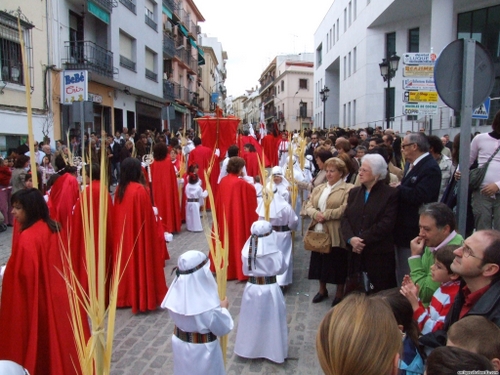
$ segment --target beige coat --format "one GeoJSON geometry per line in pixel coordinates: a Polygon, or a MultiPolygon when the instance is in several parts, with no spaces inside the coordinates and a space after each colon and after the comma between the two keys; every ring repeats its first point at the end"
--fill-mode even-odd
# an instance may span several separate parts
{"type": "MultiPolygon", "coordinates": [[[[326,232],[329,233],[332,243],[332,247],[340,247],[345,248],[346,246],[345,242],[341,234],[341,218],[347,205],[348,196],[349,190],[354,186],[341,181],[330,193],[327,200],[327,209],[323,214],[326,220],[323,224],[326,232]]],[[[326,183],[320,185],[313,190],[309,199],[306,205],[306,209],[307,215],[315,220],[316,214],[320,212],[317,208],[319,199],[326,186],[326,183]]]]}

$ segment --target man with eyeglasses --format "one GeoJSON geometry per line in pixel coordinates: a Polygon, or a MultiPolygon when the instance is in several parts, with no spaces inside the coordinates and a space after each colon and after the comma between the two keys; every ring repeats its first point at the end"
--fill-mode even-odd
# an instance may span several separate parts
{"type": "Polygon", "coordinates": [[[419,208],[424,204],[435,202],[438,200],[439,192],[441,184],[441,171],[436,161],[429,153],[429,143],[424,133],[411,133],[405,136],[401,145],[406,162],[404,170],[404,176],[400,182],[391,183],[391,187],[395,187],[399,190],[398,211],[394,238],[396,246],[396,276],[400,286],[404,276],[410,272],[408,263],[408,259],[411,255],[410,242],[419,235],[419,208]]]}
{"type": "Polygon", "coordinates": [[[450,269],[462,278],[459,292],[456,296],[452,307],[445,320],[443,330],[424,335],[419,342],[429,347],[435,347],[446,344],[446,333],[451,325],[466,316],[477,315],[483,316],[500,327],[500,232],[495,230],[481,230],[475,232],[463,242],[462,246],[454,251],[455,257],[450,269]]]}

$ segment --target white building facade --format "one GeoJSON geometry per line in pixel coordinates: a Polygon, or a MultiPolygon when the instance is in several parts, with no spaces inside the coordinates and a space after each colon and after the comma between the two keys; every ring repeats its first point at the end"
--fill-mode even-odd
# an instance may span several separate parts
{"type": "MultiPolygon", "coordinates": [[[[482,43],[491,53],[495,64],[496,77],[500,71],[500,50],[499,31],[500,4],[494,0],[424,0],[411,2],[400,0],[335,0],[315,33],[314,114],[315,126],[327,128],[336,126],[354,128],[381,126],[386,127],[386,119],[390,116],[390,127],[400,131],[417,130],[424,124],[434,123],[434,128],[444,128],[454,124],[454,112],[441,101],[438,102],[438,113],[431,116],[407,116],[403,114],[403,58],[399,64],[399,68],[390,83],[389,89],[381,76],[379,65],[383,59],[394,54],[401,56],[407,52],[433,52],[437,54],[451,42],[458,38],[472,38],[482,43]],[[326,86],[330,91],[324,106],[320,92],[326,86]],[[388,117],[386,111],[386,97],[388,101],[388,117]]],[[[492,96],[500,96],[500,81],[495,83],[492,96]]],[[[490,120],[500,103],[493,103],[490,112],[490,120]]]]}

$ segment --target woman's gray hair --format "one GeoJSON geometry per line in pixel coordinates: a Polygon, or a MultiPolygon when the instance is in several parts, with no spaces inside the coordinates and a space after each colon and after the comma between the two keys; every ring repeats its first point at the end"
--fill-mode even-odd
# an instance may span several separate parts
{"type": "Polygon", "coordinates": [[[387,168],[388,168],[387,164],[384,159],[380,154],[367,154],[361,159],[362,163],[365,162],[370,165],[372,172],[373,175],[378,176],[378,180],[385,180],[386,177],[388,172],[387,168]]]}

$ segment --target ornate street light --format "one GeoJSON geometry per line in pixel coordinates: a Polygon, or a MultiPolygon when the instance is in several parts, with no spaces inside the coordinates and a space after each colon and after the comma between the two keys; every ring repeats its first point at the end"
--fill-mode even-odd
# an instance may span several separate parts
{"type": "Polygon", "coordinates": [[[381,76],[382,76],[385,82],[387,82],[386,99],[386,107],[385,111],[386,123],[386,128],[389,129],[390,127],[390,81],[395,75],[398,68],[400,57],[394,53],[392,56],[383,59],[382,63],[379,64],[381,76]]]}
{"type": "Polygon", "coordinates": [[[330,91],[328,87],[325,85],[321,91],[319,93],[321,97],[321,101],[323,102],[323,123],[322,127],[323,129],[325,128],[326,120],[326,103],[328,96],[329,91],[330,91]]]}

